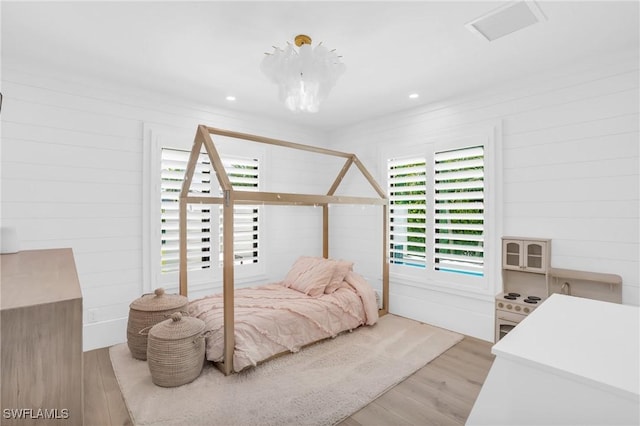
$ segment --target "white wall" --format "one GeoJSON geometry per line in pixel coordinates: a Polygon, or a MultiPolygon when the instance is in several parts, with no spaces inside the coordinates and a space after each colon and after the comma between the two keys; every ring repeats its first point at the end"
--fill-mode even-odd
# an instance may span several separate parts
{"type": "MultiPolygon", "coordinates": [[[[143,216],[143,125],[152,124],[194,131],[197,123],[316,145],[328,145],[320,132],[239,114],[230,110],[215,110],[188,102],[117,87],[20,64],[9,64],[3,57],[2,88],[5,98],[2,111],[2,225],[17,226],[23,249],[73,247],[84,298],[85,350],[124,341],[128,304],[143,292],[143,229],[151,219],[143,216]]],[[[380,151],[386,145],[403,143],[466,127],[502,122],[503,201],[500,205],[502,234],[553,238],[552,266],[621,274],[625,304],[639,304],[638,195],[638,52],[560,68],[546,75],[529,77],[482,93],[373,120],[334,132],[330,137],[332,148],[356,153],[383,186],[384,180],[380,151]]],[[[411,285],[392,281],[391,311],[491,341],[493,332],[493,297],[411,285]]],[[[269,207],[266,219],[268,278],[278,279],[299,253],[320,254],[320,210],[312,207],[269,207]]],[[[356,268],[375,281],[382,250],[378,230],[381,220],[376,208],[344,207],[349,214],[332,219],[331,255],[356,260],[356,268]]],[[[268,155],[269,168],[275,171],[268,183],[274,191],[285,191],[287,182],[296,182],[295,191],[326,191],[342,165],[320,160],[315,167],[291,168],[293,157],[268,155]]],[[[367,186],[350,173],[340,191],[354,195],[367,186]]]]}
{"type": "MultiPolygon", "coordinates": [[[[396,147],[463,128],[501,122],[503,127],[502,144],[502,202],[500,207],[502,235],[552,238],[552,265],[556,267],[619,274],[623,279],[623,303],[638,305],[640,280],[639,225],[639,128],[638,52],[624,52],[592,59],[583,63],[561,65],[544,75],[528,76],[481,93],[376,119],[333,132],[331,138],[333,147],[357,152],[374,171],[381,184],[385,182],[381,153],[389,143],[396,147]]],[[[469,294],[455,294],[430,287],[427,282],[418,287],[392,278],[390,311],[489,340],[493,340],[493,299],[469,294]]],[[[376,236],[362,242],[363,246],[376,243],[376,236]]],[[[496,292],[500,292],[501,284],[496,282],[496,292]]]]}
{"type": "MultiPolygon", "coordinates": [[[[225,110],[217,110],[185,101],[132,90],[15,62],[10,63],[3,57],[2,72],[2,88],[4,99],[1,117],[2,133],[2,226],[16,226],[22,250],[61,247],[73,247],[84,303],[84,346],[87,350],[124,341],[129,303],[143,293],[143,232],[153,218],[143,216],[143,129],[145,125],[175,128],[193,135],[198,124],[316,145],[325,143],[318,132],[225,110]]],[[[294,239],[300,252],[321,254],[320,228],[308,224],[321,224],[321,216],[310,210],[305,214],[284,208],[266,217],[267,240],[273,239],[272,250],[266,249],[270,275],[278,278],[293,262],[292,252],[286,250],[294,239]]],[[[314,168],[299,170],[290,167],[291,158],[271,155],[267,161],[282,172],[274,175],[274,186],[281,188],[277,182],[296,182],[300,191],[302,183],[322,180],[314,168]]]]}

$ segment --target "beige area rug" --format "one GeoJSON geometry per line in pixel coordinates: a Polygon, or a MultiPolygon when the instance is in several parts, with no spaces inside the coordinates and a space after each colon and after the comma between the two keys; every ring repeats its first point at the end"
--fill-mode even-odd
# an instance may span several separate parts
{"type": "Polygon", "coordinates": [[[110,348],[110,354],[115,373],[134,425],[329,425],[337,423],[355,412],[435,358],[462,339],[462,335],[396,316],[386,314],[375,326],[366,326],[305,348],[298,353],[285,355],[234,375],[225,376],[208,361],[200,377],[192,383],[175,388],[163,388],[153,385],[146,362],[132,358],[125,343],[110,348]]]}

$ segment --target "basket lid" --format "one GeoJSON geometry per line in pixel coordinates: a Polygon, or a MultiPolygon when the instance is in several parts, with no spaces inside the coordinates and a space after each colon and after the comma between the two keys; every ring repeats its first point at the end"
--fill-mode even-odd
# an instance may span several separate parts
{"type": "Polygon", "coordinates": [[[169,319],[160,322],[152,327],[149,332],[149,336],[156,339],[167,340],[176,340],[195,336],[201,334],[205,328],[205,322],[199,319],[192,317],[184,316],[179,312],[174,312],[169,319]]]}
{"type": "Polygon", "coordinates": [[[130,304],[130,308],[139,311],[160,311],[180,308],[184,306],[188,303],[187,297],[175,294],[166,294],[164,288],[157,288],[154,293],[146,294],[135,300],[130,304]]]}

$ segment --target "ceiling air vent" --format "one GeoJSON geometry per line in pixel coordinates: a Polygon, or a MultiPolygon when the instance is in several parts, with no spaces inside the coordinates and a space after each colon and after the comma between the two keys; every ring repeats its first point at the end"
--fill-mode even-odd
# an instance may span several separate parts
{"type": "Polygon", "coordinates": [[[504,36],[539,22],[546,20],[544,15],[536,3],[533,1],[526,0],[513,2],[492,11],[470,22],[465,25],[470,31],[488,41],[492,41],[504,36]]]}

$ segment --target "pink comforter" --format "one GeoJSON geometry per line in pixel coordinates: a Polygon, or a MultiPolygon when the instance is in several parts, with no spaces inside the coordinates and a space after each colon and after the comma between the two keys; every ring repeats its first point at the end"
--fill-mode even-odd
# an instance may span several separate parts
{"type": "MultiPolygon", "coordinates": [[[[277,354],[288,351],[296,352],[303,346],[329,337],[333,337],[343,331],[351,330],[365,324],[374,324],[378,317],[376,300],[374,291],[363,279],[354,275],[346,278],[349,286],[319,297],[310,297],[298,291],[285,287],[280,283],[270,284],[259,287],[235,289],[235,349],[233,363],[234,370],[239,371],[277,354]]],[[[202,319],[210,333],[206,340],[206,354],[208,361],[223,362],[224,333],[223,324],[223,302],[222,295],[218,294],[192,301],[189,305],[189,315],[202,319]]]]}

